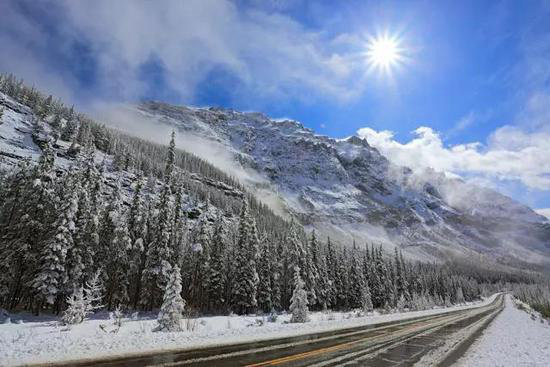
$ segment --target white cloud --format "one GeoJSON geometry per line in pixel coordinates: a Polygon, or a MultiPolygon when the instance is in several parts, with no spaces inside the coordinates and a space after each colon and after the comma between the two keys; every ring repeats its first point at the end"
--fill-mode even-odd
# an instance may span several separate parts
{"type": "Polygon", "coordinates": [[[535,209],[535,213],[536,212],[539,214],[544,216],[550,220],[550,208],[545,208],[541,209],[535,209]]]}
{"type": "Polygon", "coordinates": [[[454,127],[453,130],[455,131],[459,131],[463,130],[472,125],[475,121],[475,115],[473,111],[470,111],[469,113],[461,118],[454,127]]]}
{"type": "Polygon", "coordinates": [[[71,84],[73,81],[71,76],[66,74],[62,75],[54,75],[48,67],[44,65],[43,61],[32,49],[43,50],[47,47],[47,37],[41,30],[39,25],[33,22],[22,14],[11,2],[5,1],[0,1],[0,52],[2,56],[0,58],[0,72],[9,72],[14,74],[18,77],[24,77],[27,82],[36,85],[39,89],[52,94],[67,101],[73,101],[73,94],[71,84]]]}
{"type": "MultiPolygon", "coordinates": [[[[143,65],[154,59],[163,67],[169,87],[179,93],[184,101],[191,103],[197,87],[211,72],[222,71],[228,72],[235,78],[233,92],[237,95],[308,98],[312,95],[319,95],[343,101],[357,97],[364,88],[364,67],[350,49],[338,51],[326,35],[307,28],[286,15],[256,7],[244,9],[227,0],[114,1],[100,0],[91,2],[66,0],[55,4],[55,11],[63,21],[55,24],[57,35],[64,42],[83,41],[88,42],[98,67],[97,82],[103,95],[133,99],[141,97],[148,87],[140,75],[143,65]]],[[[2,17],[14,31],[11,39],[0,40],[0,47],[8,43],[22,52],[31,41],[35,50],[34,42],[46,44],[39,24],[34,24],[22,13],[17,5],[8,2],[0,6],[8,16],[2,17]]],[[[16,61],[25,64],[40,64],[40,54],[30,54],[16,61]]]]}
{"type": "Polygon", "coordinates": [[[492,180],[519,180],[529,188],[541,190],[550,190],[550,130],[541,130],[534,132],[527,132],[518,127],[508,125],[498,129],[489,137],[487,145],[476,142],[451,146],[445,146],[439,134],[429,127],[420,127],[414,131],[416,137],[405,143],[400,143],[393,138],[393,133],[389,131],[376,131],[370,128],[359,129],[357,133],[360,137],[366,138],[369,143],[379,149],[384,155],[397,164],[417,169],[431,168],[441,172],[448,172],[460,175],[477,176],[478,180],[484,178],[492,180]]]}
{"type": "Polygon", "coordinates": [[[468,129],[473,125],[479,124],[484,122],[491,118],[493,111],[489,109],[483,112],[480,112],[472,110],[465,115],[460,118],[450,130],[445,133],[445,137],[448,138],[456,135],[468,129]]]}

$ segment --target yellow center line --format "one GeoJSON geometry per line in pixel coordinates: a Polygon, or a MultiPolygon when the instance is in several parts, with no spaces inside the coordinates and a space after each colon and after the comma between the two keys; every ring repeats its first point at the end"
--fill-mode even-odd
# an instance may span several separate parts
{"type": "MultiPolygon", "coordinates": [[[[276,365],[282,364],[282,363],[294,361],[305,358],[344,349],[355,344],[356,344],[370,340],[370,339],[375,340],[378,338],[388,336],[385,335],[381,336],[372,336],[349,342],[340,344],[330,347],[322,348],[311,351],[280,358],[275,359],[254,364],[249,364],[244,367],[258,367],[276,365]]],[[[417,326],[412,328],[407,328],[401,331],[398,335],[394,335],[394,337],[397,336],[405,335],[409,332],[413,332],[426,326],[426,324],[421,324],[417,326]]],[[[428,322],[427,325],[431,325],[428,322]]]]}
{"type": "MultiPolygon", "coordinates": [[[[304,345],[334,339],[351,336],[359,334],[363,334],[367,331],[371,333],[380,332],[390,328],[393,328],[397,325],[385,325],[366,330],[365,329],[348,333],[345,334],[321,338],[317,340],[312,340],[306,341],[297,345],[304,345]]],[[[445,320],[455,315],[449,315],[439,314],[427,320],[428,316],[423,317],[419,320],[404,320],[399,326],[405,326],[418,325],[419,323],[434,322],[444,319],[445,320]]],[[[179,362],[165,363],[161,366],[177,366],[199,362],[202,362],[213,359],[217,359],[221,356],[217,356],[214,358],[211,357],[192,359],[179,362]]],[[[250,354],[250,352],[258,353],[268,351],[264,349],[257,350],[250,350],[242,352],[236,352],[239,354],[250,354]]],[[[369,338],[377,339],[378,338],[387,336],[387,334],[375,335],[359,340],[358,342],[366,340],[369,338]]],[[[277,346],[277,349],[287,348],[293,346],[292,344],[282,344],[277,346]]],[[[227,358],[238,354],[230,353],[225,355],[221,358],[227,358]]],[[[263,362],[259,365],[262,365],[267,362],[263,362]]],[[[306,352],[307,354],[314,351],[306,352]]],[[[460,311],[460,316],[463,311],[460,311]]],[[[255,366],[253,364],[249,366],[255,366]]]]}

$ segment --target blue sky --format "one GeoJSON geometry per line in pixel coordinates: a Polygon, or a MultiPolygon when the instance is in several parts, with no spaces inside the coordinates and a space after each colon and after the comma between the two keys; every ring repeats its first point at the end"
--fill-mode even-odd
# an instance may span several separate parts
{"type": "Polygon", "coordinates": [[[322,134],[341,137],[358,133],[398,163],[420,168],[430,167],[449,172],[497,189],[535,208],[550,208],[550,151],[546,143],[550,133],[550,15],[550,2],[534,0],[516,1],[260,1],[191,0],[187,1],[96,1],[1,1],[0,6],[0,70],[14,73],[90,111],[103,102],[129,102],[144,99],[156,99],[178,104],[213,105],[264,112],[270,116],[293,118],[322,134]],[[391,75],[370,70],[366,50],[369,38],[384,32],[399,39],[406,61],[391,70],[391,75]]]}

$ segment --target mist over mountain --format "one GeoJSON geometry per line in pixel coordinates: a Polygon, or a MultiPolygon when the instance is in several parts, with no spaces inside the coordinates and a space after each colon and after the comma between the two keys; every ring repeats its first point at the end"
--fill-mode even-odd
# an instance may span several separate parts
{"type": "Polygon", "coordinates": [[[517,267],[547,268],[550,260],[550,224],[547,218],[538,214],[528,207],[490,189],[478,186],[431,170],[416,171],[393,164],[365,140],[355,136],[344,139],[335,139],[319,135],[295,121],[270,119],[262,113],[237,111],[219,108],[196,108],[170,105],[158,102],[145,102],[138,105],[119,105],[103,111],[102,118],[113,126],[133,134],[153,140],[164,137],[172,128],[177,130],[181,147],[205,159],[239,180],[261,200],[278,213],[297,218],[305,227],[343,243],[379,243],[389,250],[399,246],[409,257],[425,260],[442,260],[457,256],[462,257],[494,260],[517,267]]]}

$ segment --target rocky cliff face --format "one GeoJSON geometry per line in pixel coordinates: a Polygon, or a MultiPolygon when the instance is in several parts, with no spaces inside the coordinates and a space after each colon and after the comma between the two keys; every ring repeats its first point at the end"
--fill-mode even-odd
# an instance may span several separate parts
{"type": "Polygon", "coordinates": [[[205,109],[180,107],[154,102],[149,102],[136,106],[128,107],[125,112],[142,121],[174,127],[185,136],[219,146],[239,165],[262,180],[251,180],[246,184],[273,204],[273,197],[290,214],[296,217],[306,226],[339,241],[376,242],[388,247],[399,246],[411,257],[426,259],[442,259],[455,255],[479,258],[488,257],[517,266],[528,264],[545,267],[550,263],[550,222],[526,206],[496,192],[469,184],[461,180],[448,178],[434,171],[414,172],[407,168],[395,166],[364,140],[354,136],[346,139],[334,139],[318,135],[294,121],[275,121],[259,113],[244,113],[231,110],[214,108],[205,109]]]}

